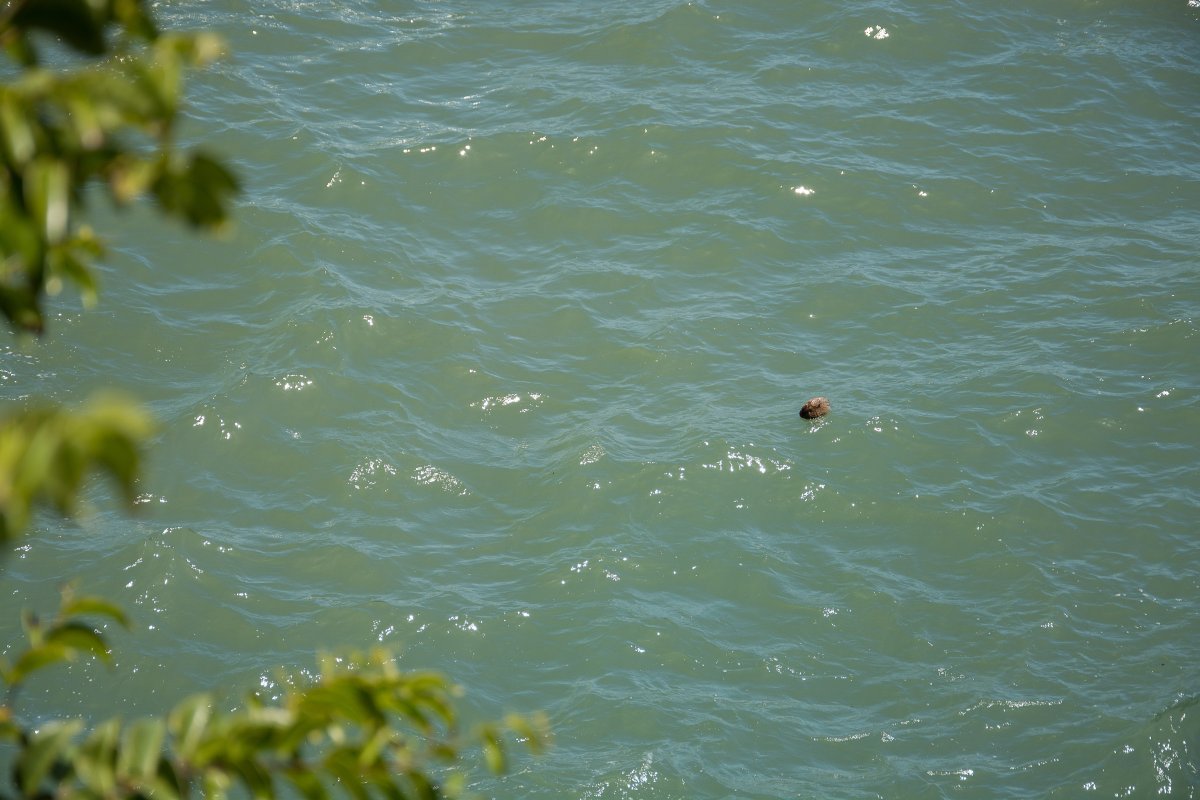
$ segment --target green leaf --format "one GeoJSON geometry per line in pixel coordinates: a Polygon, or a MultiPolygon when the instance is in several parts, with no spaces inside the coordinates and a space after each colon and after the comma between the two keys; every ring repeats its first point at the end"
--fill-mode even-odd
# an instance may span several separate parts
{"type": "Polygon", "coordinates": [[[363,783],[358,764],[357,755],[352,748],[340,747],[328,753],[323,761],[324,768],[339,781],[340,788],[355,800],[370,800],[370,796],[363,783]]]}
{"type": "Polygon", "coordinates": [[[378,725],[384,722],[383,714],[375,704],[371,695],[347,676],[336,678],[328,678],[308,690],[299,698],[301,713],[322,720],[330,720],[342,718],[361,724],[378,725]]]}
{"type": "Polygon", "coordinates": [[[231,172],[213,158],[202,152],[196,152],[183,161],[163,160],[159,174],[151,189],[164,210],[180,217],[193,226],[212,228],[217,227],[226,221],[228,216],[227,208],[230,198],[239,190],[238,182],[231,172]]]}
{"type": "Polygon", "coordinates": [[[45,637],[46,646],[59,646],[69,653],[71,658],[78,654],[90,654],[108,663],[111,659],[111,655],[103,638],[91,627],[83,623],[74,621],[69,621],[56,625],[48,630],[45,637]]]}
{"type": "Polygon", "coordinates": [[[130,402],[112,395],[97,395],[76,413],[55,407],[27,409],[0,422],[0,513],[5,523],[5,533],[10,536],[20,531],[28,521],[29,511],[35,501],[45,502],[63,514],[72,514],[82,481],[90,469],[97,468],[109,473],[129,504],[135,496],[140,443],[148,437],[152,427],[148,414],[130,402]]]}
{"type": "Polygon", "coordinates": [[[115,205],[124,206],[148,191],[156,179],[157,171],[155,164],[147,160],[133,157],[127,154],[123,154],[109,161],[106,171],[111,196],[115,205]]]}
{"type": "Polygon", "coordinates": [[[149,783],[148,788],[145,794],[155,800],[179,800],[187,795],[187,783],[173,762],[165,757],[159,760],[159,768],[157,774],[149,783]]]}
{"type": "Polygon", "coordinates": [[[185,699],[174,708],[168,718],[168,726],[175,739],[175,750],[180,757],[189,761],[193,759],[211,718],[213,699],[209,694],[198,694],[185,699]]]}
{"type": "Polygon", "coordinates": [[[91,95],[85,91],[66,83],[62,91],[62,102],[68,113],[67,123],[74,136],[75,143],[84,150],[92,151],[97,150],[105,143],[106,133],[97,104],[91,95]]]}
{"type": "Polygon", "coordinates": [[[129,628],[130,623],[127,616],[121,607],[103,597],[91,595],[80,597],[71,597],[65,601],[60,611],[61,615],[65,617],[84,616],[99,616],[109,618],[125,628],[129,628]]]}
{"type": "Polygon", "coordinates": [[[97,726],[83,743],[74,763],[75,772],[85,787],[101,797],[112,797],[116,788],[116,756],[120,730],[119,720],[112,719],[97,726]]]}
{"type": "Polygon", "coordinates": [[[395,733],[391,727],[383,726],[378,729],[364,742],[360,745],[358,759],[364,765],[382,763],[381,755],[386,747],[393,741],[395,733]]]}
{"type": "Polygon", "coordinates": [[[126,729],[122,738],[117,761],[117,774],[119,778],[148,781],[155,775],[165,736],[165,722],[160,719],[143,719],[135,722],[126,729]]]}
{"type": "Polygon", "coordinates": [[[26,797],[32,797],[38,794],[50,772],[66,755],[74,737],[85,727],[82,720],[63,721],[47,723],[38,731],[33,734],[28,744],[18,755],[14,766],[19,788],[26,797]]]}
{"type": "Polygon", "coordinates": [[[226,800],[231,782],[230,777],[226,771],[214,768],[209,768],[204,770],[202,774],[203,796],[206,800],[226,800]]]}
{"type": "Polygon", "coordinates": [[[51,248],[48,255],[48,265],[50,276],[47,282],[47,294],[52,296],[58,293],[54,290],[61,285],[63,277],[70,281],[79,289],[84,306],[89,309],[95,305],[98,297],[97,284],[93,273],[88,264],[77,252],[72,241],[51,248]]]}
{"type": "Polygon", "coordinates": [[[32,646],[22,653],[9,673],[8,682],[10,686],[18,685],[26,679],[30,674],[46,667],[71,660],[74,655],[74,651],[58,645],[43,645],[32,646]]]}
{"type": "Polygon", "coordinates": [[[493,726],[484,726],[480,731],[481,742],[485,760],[489,769],[496,774],[502,773],[505,769],[506,763],[502,741],[493,726]]]}
{"type": "Polygon", "coordinates": [[[182,93],[183,55],[181,48],[185,41],[182,36],[168,36],[157,41],[152,59],[141,61],[133,65],[132,71],[137,77],[139,86],[145,99],[152,102],[155,116],[159,118],[165,130],[169,129],[176,115],[182,93]]]}
{"type": "Polygon", "coordinates": [[[146,40],[152,40],[159,35],[152,17],[141,0],[120,0],[112,4],[113,17],[126,31],[130,36],[146,40]]]}
{"type": "Polygon", "coordinates": [[[0,95],[0,139],[3,143],[5,153],[12,164],[18,168],[23,167],[35,153],[35,141],[32,126],[34,122],[29,107],[8,90],[1,90],[0,95]]]}
{"type": "Polygon", "coordinates": [[[23,179],[27,204],[34,219],[38,222],[45,241],[51,245],[62,242],[66,237],[68,230],[70,203],[69,199],[70,177],[68,166],[64,161],[49,155],[40,155],[32,160],[24,170],[23,179]]]}
{"type": "Polygon", "coordinates": [[[543,751],[546,745],[547,732],[549,725],[548,721],[544,715],[540,714],[529,716],[518,714],[509,714],[504,717],[504,724],[535,753],[539,753],[543,751]]]}

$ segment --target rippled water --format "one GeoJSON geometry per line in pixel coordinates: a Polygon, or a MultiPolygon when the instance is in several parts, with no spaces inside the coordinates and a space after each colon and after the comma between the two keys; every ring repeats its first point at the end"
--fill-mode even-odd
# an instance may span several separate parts
{"type": "Polygon", "coordinates": [[[122,517],[97,486],[94,515],[80,527],[46,524],[4,562],[7,606],[47,605],[67,577],[133,608],[137,629],[117,636],[118,669],[78,665],[25,697],[39,713],[156,713],[186,691],[222,686],[231,705],[246,691],[275,692],[276,667],[310,665],[318,648],[387,643],[411,666],[440,668],[465,685],[472,716],[542,708],[553,722],[554,748],[476,789],[494,798],[847,798],[1196,796],[1199,783],[1200,425],[1197,318],[1200,313],[1200,9],[1195,2],[883,2],[327,3],[160,3],[169,26],[218,29],[234,55],[193,82],[190,137],[209,142],[236,163],[248,190],[229,241],[200,242],[143,214],[96,218],[115,238],[100,308],[82,314],[67,300],[44,342],[5,345],[0,375],[6,397],[72,400],[111,385],[143,397],[162,422],[138,517],[122,517]],[[834,412],[814,423],[796,416],[803,400],[828,395],[834,412]]]}

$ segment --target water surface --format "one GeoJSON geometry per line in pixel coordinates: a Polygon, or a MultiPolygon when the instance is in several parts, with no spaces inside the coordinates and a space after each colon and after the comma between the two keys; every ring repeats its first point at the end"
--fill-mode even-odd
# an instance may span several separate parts
{"type": "Polygon", "coordinates": [[[554,727],[551,751],[475,788],[491,798],[852,798],[1196,796],[1198,777],[1200,414],[1196,324],[1200,308],[1200,8],[1189,2],[1053,1],[990,8],[961,2],[571,2],[219,3],[158,5],[167,26],[216,29],[230,41],[232,57],[192,82],[188,138],[213,145],[236,165],[246,185],[236,234],[224,242],[199,241],[142,213],[96,217],[114,238],[100,308],[83,313],[65,297],[44,342],[6,345],[0,365],[5,397],[74,400],[112,386],[141,396],[161,422],[137,517],[120,515],[98,485],[94,513],[78,527],[47,520],[4,561],[8,608],[48,604],[68,577],[131,607],[136,629],[116,636],[117,669],[82,664],[33,686],[24,701],[34,713],[160,713],[185,692],[218,687],[229,706],[249,691],[276,695],[278,667],[307,667],[321,648],[389,644],[409,667],[438,667],[465,686],[470,717],[543,709],[554,727]],[[796,412],[815,393],[830,397],[834,412],[810,424],[796,412]]]}

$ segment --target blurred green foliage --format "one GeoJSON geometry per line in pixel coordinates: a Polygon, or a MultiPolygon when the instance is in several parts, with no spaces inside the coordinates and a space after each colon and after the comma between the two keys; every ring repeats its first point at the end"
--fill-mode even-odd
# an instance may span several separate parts
{"type": "Polygon", "coordinates": [[[238,182],[227,168],[202,150],[180,151],[173,142],[183,98],[183,78],[188,68],[208,63],[221,54],[222,41],[211,34],[160,34],[141,0],[10,0],[0,11],[0,43],[17,76],[0,86],[0,312],[15,327],[40,333],[44,326],[44,297],[58,293],[67,282],[76,285],[87,304],[95,300],[96,284],[92,262],[103,253],[100,241],[87,226],[76,224],[89,184],[102,184],[112,202],[121,207],[142,196],[151,195],[164,212],[199,228],[213,229],[225,225],[238,182]],[[58,41],[98,59],[68,71],[43,67],[38,37],[58,41]]]}
{"type": "MultiPolygon", "coordinates": [[[[129,624],[120,608],[104,599],[66,590],[58,613],[47,622],[27,613],[22,620],[27,642],[0,662],[0,678],[6,686],[0,706],[0,743],[12,753],[8,784],[0,779],[0,797],[119,799],[249,796],[254,798],[295,797],[320,800],[339,792],[357,800],[447,797],[463,791],[465,748],[479,746],[490,770],[504,769],[504,738],[510,734],[536,749],[545,738],[542,719],[514,716],[461,733],[454,705],[458,690],[438,673],[401,671],[384,650],[322,658],[317,677],[295,676],[280,699],[267,703],[252,695],[243,709],[222,713],[211,694],[181,700],[166,717],[92,724],[80,719],[40,721],[35,727],[21,720],[15,706],[21,688],[34,672],[78,658],[111,659],[104,627],[129,624]]],[[[46,300],[71,283],[90,304],[98,292],[93,264],[104,252],[97,234],[79,221],[90,186],[100,185],[117,207],[148,195],[164,214],[208,231],[225,225],[238,182],[226,167],[202,150],[180,151],[172,139],[181,109],[183,75],[221,54],[221,41],[210,34],[160,34],[144,0],[0,0],[0,45],[9,60],[0,70],[0,311],[15,331],[43,332],[46,300]],[[61,66],[82,54],[87,59],[70,69],[61,66]],[[43,65],[48,48],[59,68],[43,65]]],[[[125,502],[133,504],[142,446],[152,430],[148,414],[126,399],[100,395],[77,410],[27,404],[0,417],[0,545],[24,532],[38,503],[72,516],[84,481],[93,470],[110,475],[125,502]]]]}
{"type": "Polygon", "coordinates": [[[39,406],[18,411],[0,420],[0,543],[13,538],[27,526],[35,502],[41,501],[67,517],[74,514],[80,489],[90,470],[98,469],[111,475],[127,503],[132,505],[139,462],[139,449],[153,428],[148,415],[135,404],[119,396],[102,394],[94,397],[82,408],[69,410],[54,406],[39,406]]]}
{"type": "Polygon", "coordinates": [[[0,675],[9,689],[0,709],[0,741],[17,745],[8,796],[26,798],[179,800],[199,796],[221,800],[231,795],[257,798],[294,797],[323,800],[339,792],[355,800],[429,799],[462,795],[467,776],[458,769],[465,742],[479,742],[490,770],[503,771],[506,763],[502,732],[507,731],[536,749],[543,739],[544,721],[510,714],[502,723],[477,726],[465,737],[458,732],[454,701],[459,691],[438,673],[399,670],[388,652],[380,650],[321,658],[317,677],[293,676],[282,696],[270,704],[252,696],[243,709],[222,713],[210,693],[183,698],[164,718],[143,718],[128,722],[115,718],[91,727],[79,719],[44,721],[35,729],[18,724],[11,710],[13,697],[25,679],[38,669],[82,656],[109,659],[109,649],[94,620],[128,624],[121,610],[101,597],[77,597],[68,589],[57,617],[44,624],[26,614],[27,647],[12,661],[0,661],[0,675]]]}

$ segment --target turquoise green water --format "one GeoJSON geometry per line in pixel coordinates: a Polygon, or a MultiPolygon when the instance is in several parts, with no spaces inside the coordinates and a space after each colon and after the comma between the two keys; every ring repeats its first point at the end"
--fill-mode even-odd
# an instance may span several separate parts
{"type": "Polygon", "coordinates": [[[247,188],[228,242],[198,241],[143,214],[96,218],[114,238],[100,308],[83,313],[66,297],[44,342],[4,345],[0,375],[5,397],[74,400],[112,386],[143,397],[162,423],[137,517],[120,515],[97,486],[94,513],[79,527],[47,521],[4,562],[6,642],[19,606],[48,604],[70,576],[132,608],[136,630],[116,635],[117,669],[83,664],[33,687],[24,702],[39,713],[157,713],[184,692],[217,687],[230,705],[249,690],[275,694],[277,667],[311,665],[319,648],[387,643],[408,666],[441,668],[465,686],[471,716],[542,709],[551,717],[553,749],[475,788],[493,798],[889,798],[1196,797],[1200,783],[1200,474],[1200,261],[1200,9],[1195,2],[886,2],[322,3],[160,3],[167,25],[220,31],[233,56],[193,82],[189,137],[210,142],[237,165],[247,188]],[[828,395],[834,412],[813,424],[796,415],[811,395],[828,395]]]}

